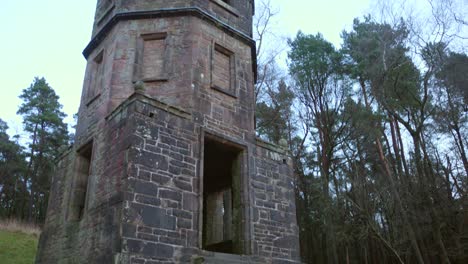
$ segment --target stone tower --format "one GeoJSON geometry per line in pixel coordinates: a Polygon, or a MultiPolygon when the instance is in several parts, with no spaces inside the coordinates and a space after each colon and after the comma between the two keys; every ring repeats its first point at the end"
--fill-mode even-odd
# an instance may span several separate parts
{"type": "Polygon", "coordinates": [[[299,251],[291,162],[285,150],[255,138],[254,123],[255,44],[252,38],[252,19],[255,0],[98,0],[92,39],[84,51],[87,63],[74,146],[58,160],[56,175],[53,179],[46,221],[41,237],[36,263],[139,263],[299,263],[299,251]]]}

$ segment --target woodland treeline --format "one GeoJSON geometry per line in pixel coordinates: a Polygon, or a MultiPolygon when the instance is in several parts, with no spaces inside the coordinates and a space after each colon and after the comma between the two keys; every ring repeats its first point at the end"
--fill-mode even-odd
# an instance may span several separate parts
{"type": "MultiPolygon", "coordinates": [[[[260,137],[288,147],[294,160],[296,196],[302,260],[307,263],[468,263],[467,243],[468,205],[468,59],[465,46],[467,21],[458,12],[453,0],[428,0],[433,11],[421,31],[413,17],[401,16],[398,10],[390,10],[393,16],[369,16],[354,20],[352,29],[342,32],[342,47],[336,47],[319,33],[310,35],[300,32],[286,43],[288,49],[287,70],[283,71],[275,63],[278,52],[268,48],[266,43],[275,14],[268,3],[260,1],[255,26],[259,74],[255,92],[257,99],[256,116],[257,132],[260,137]]],[[[23,101],[18,110],[23,119],[24,131],[29,137],[24,142],[7,134],[8,125],[0,118],[0,218],[18,218],[40,223],[44,221],[54,161],[71,141],[56,94],[43,78],[37,78],[19,95],[23,101]]]]}
{"type": "Polygon", "coordinates": [[[66,115],[61,111],[62,107],[59,102],[59,98],[44,78],[35,78],[30,86],[22,91],[20,98],[23,102],[19,107],[17,113],[23,120],[23,132],[28,136],[23,140],[18,136],[10,137],[7,132],[8,124],[0,118],[0,219],[13,218],[39,224],[44,222],[47,206],[51,178],[54,171],[55,161],[58,156],[69,144],[70,138],[67,127],[63,120],[66,115]]]}
{"type": "MultiPolygon", "coordinates": [[[[467,147],[468,143],[468,56],[457,40],[466,40],[466,23],[449,4],[455,1],[429,1],[432,11],[422,30],[418,29],[413,17],[400,17],[403,12],[378,20],[371,16],[354,20],[352,29],[342,32],[342,47],[335,47],[319,33],[310,35],[300,32],[288,42],[287,71],[283,72],[275,65],[274,52],[259,49],[259,80],[256,89],[257,96],[256,121],[258,134],[265,139],[288,146],[294,159],[296,179],[296,198],[302,260],[308,263],[468,263],[468,177],[467,147]]],[[[256,25],[258,43],[262,44],[269,29],[268,23],[275,15],[270,6],[266,5],[256,25]]]]}

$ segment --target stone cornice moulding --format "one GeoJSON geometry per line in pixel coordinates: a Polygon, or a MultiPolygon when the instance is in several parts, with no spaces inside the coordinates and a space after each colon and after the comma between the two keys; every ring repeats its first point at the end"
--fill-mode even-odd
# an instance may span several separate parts
{"type": "Polygon", "coordinates": [[[149,11],[136,11],[116,13],[101,29],[91,40],[84,50],[82,55],[87,59],[97,46],[104,40],[107,35],[116,24],[121,21],[155,18],[162,17],[181,16],[192,15],[208,21],[218,26],[222,29],[225,30],[233,36],[254,47],[255,42],[251,37],[221,21],[217,18],[203,10],[197,7],[188,7],[186,8],[177,8],[161,9],[149,11]]]}
{"type": "Polygon", "coordinates": [[[116,24],[121,21],[153,18],[162,17],[181,16],[192,15],[206,20],[224,30],[232,36],[242,41],[251,47],[252,61],[252,69],[254,73],[254,83],[256,83],[258,74],[257,73],[257,68],[256,45],[253,38],[221,21],[212,15],[197,7],[189,7],[185,8],[175,8],[161,9],[150,11],[137,11],[116,13],[99,31],[91,40],[82,53],[87,60],[90,55],[106,37],[116,24]]]}

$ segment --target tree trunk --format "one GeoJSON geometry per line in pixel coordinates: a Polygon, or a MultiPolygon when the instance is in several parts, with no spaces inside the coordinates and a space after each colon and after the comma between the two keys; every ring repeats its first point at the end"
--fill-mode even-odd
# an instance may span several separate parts
{"type": "Polygon", "coordinates": [[[396,129],[395,124],[397,121],[393,118],[394,117],[389,115],[390,121],[391,134],[393,150],[394,152],[396,163],[396,167],[401,180],[404,176],[403,171],[402,164],[399,147],[399,143],[397,139],[396,133],[396,129]]]}
{"type": "MultiPolygon", "coordinates": [[[[35,124],[35,127],[33,133],[33,141],[31,147],[30,155],[29,157],[28,168],[26,174],[25,181],[27,182],[28,179],[31,179],[31,189],[28,206],[28,212],[27,217],[28,221],[31,221],[32,219],[33,201],[34,197],[33,182],[33,177],[32,168],[34,161],[34,156],[35,148],[37,141],[38,124],[35,124]]],[[[27,191],[27,183],[26,185],[26,193],[27,191]]]]}
{"type": "Polygon", "coordinates": [[[460,154],[464,167],[466,175],[468,176],[468,160],[465,149],[463,139],[460,132],[460,127],[459,129],[458,125],[455,125],[453,130],[455,131],[455,135],[456,135],[454,139],[457,143],[457,144],[460,154]]]}
{"type": "MultiPolygon", "coordinates": [[[[411,184],[411,183],[409,180],[409,176],[410,174],[408,166],[406,160],[406,156],[404,148],[404,144],[402,138],[399,124],[396,120],[395,125],[395,129],[397,134],[399,146],[400,146],[401,159],[405,173],[406,178],[408,179],[408,183],[411,184]]],[[[407,187],[410,187],[411,189],[411,185],[407,187]]]]}
{"type": "MultiPolygon", "coordinates": [[[[401,214],[404,222],[407,223],[406,226],[411,243],[411,244],[416,255],[417,260],[419,264],[423,264],[425,263],[418,245],[417,239],[411,223],[407,214],[402,204],[402,202],[392,176],[391,170],[385,158],[383,151],[382,145],[378,137],[374,140],[376,141],[377,149],[379,154],[379,158],[384,168],[384,172],[386,173],[387,178],[389,181],[392,193],[394,196],[396,203],[401,214]]],[[[367,99],[365,87],[365,83],[361,80],[361,88],[364,95],[366,107],[370,112],[371,107],[367,99]]]]}

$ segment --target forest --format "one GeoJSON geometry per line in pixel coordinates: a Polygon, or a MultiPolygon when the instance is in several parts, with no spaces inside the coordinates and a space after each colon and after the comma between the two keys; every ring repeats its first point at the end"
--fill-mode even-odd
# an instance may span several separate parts
{"type": "Polygon", "coordinates": [[[256,86],[257,103],[256,112],[257,133],[261,137],[276,143],[287,144],[295,163],[297,213],[300,233],[301,254],[304,263],[467,263],[468,255],[466,242],[468,219],[468,161],[466,151],[468,144],[468,57],[466,53],[466,21],[455,8],[455,1],[427,1],[431,7],[430,15],[422,21],[381,0],[375,15],[355,19],[351,29],[341,32],[342,44],[338,49],[320,34],[307,34],[300,32],[293,38],[288,39],[287,71],[283,71],[275,63],[274,52],[261,49],[276,11],[269,5],[265,5],[254,28],[257,32],[257,54],[259,58],[259,80],[256,86]]]}
{"type": "Polygon", "coordinates": [[[54,172],[55,161],[59,156],[71,143],[67,125],[63,120],[66,115],[61,109],[58,96],[45,79],[36,77],[30,87],[24,89],[19,97],[23,101],[18,109],[17,114],[22,117],[24,133],[28,134],[28,140],[22,143],[17,134],[11,138],[7,132],[8,124],[0,118],[0,219],[16,219],[39,224],[44,222],[48,199],[51,178],[54,172]]]}
{"type": "MultiPolygon", "coordinates": [[[[276,12],[269,1],[259,1],[254,25],[258,62],[258,80],[255,86],[257,135],[261,138],[288,147],[294,162],[296,202],[302,261],[308,263],[467,263],[468,189],[468,64],[466,27],[468,23],[453,4],[457,1],[427,0],[433,9],[423,22],[382,2],[376,13],[354,19],[352,28],[342,32],[342,45],[338,48],[320,34],[297,33],[293,38],[282,40],[287,49],[287,70],[278,65],[278,54],[268,42],[276,12]]],[[[16,113],[22,117],[24,133],[29,136],[25,143],[8,134],[8,124],[0,118],[0,218],[15,218],[41,224],[44,220],[55,160],[73,143],[58,96],[44,78],[35,78],[30,86],[19,95],[23,102],[16,113]]]]}

